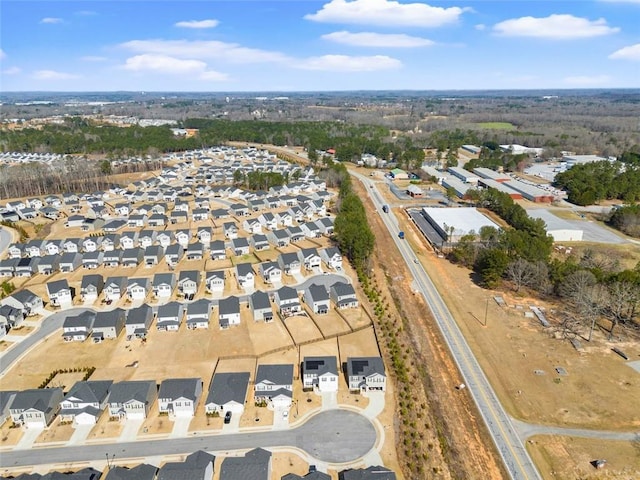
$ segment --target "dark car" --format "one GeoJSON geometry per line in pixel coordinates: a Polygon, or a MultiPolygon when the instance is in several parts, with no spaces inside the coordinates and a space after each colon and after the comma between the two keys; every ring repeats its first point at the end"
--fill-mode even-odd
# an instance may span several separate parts
{"type": "Polygon", "coordinates": [[[229,424],[231,420],[232,414],[232,412],[231,411],[227,411],[224,418],[224,422],[225,424],[229,424]]]}

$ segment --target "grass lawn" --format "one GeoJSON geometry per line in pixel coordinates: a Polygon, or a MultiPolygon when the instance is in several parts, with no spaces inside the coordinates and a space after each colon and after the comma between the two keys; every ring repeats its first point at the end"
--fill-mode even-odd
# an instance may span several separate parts
{"type": "Polygon", "coordinates": [[[476,124],[482,128],[488,129],[505,130],[511,130],[516,129],[516,126],[511,123],[507,122],[481,122],[476,124]]]}

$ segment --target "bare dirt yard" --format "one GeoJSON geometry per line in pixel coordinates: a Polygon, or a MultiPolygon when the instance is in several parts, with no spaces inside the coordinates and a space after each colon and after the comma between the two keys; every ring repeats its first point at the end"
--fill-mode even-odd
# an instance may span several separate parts
{"type": "Polygon", "coordinates": [[[602,479],[635,479],[640,478],[640,444],[636,442],[604,441],[597,439],[551,436],[536,436],[529,439],[527,443],[527,449],[540,469],[543,478],[577,479],[591,480],[602,479]],[[591,463],[597,460],[606,460],[605,467],[598,469],[591,463]]]}

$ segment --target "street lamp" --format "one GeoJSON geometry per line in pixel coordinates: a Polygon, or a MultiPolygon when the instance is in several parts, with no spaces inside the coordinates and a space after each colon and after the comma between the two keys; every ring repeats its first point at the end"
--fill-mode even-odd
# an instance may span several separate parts
{"type": "Polygon", "coordinates": [[[111,457],[111,461],[109,457],[109,452],[105,453],[106,457],[107,465],[108,470],[111,470],[113,467],[113,461],[115,457],[115,452],[111,457]]]}

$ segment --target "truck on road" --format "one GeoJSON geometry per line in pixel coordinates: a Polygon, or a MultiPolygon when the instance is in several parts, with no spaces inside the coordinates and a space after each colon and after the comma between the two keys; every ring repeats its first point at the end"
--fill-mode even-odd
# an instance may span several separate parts
{"type": "Polygon", "coordinates": [[[388,213],[389,211],[389,205],[386,204],[382,206],[382,209],[384,213],[388,213]]]}

